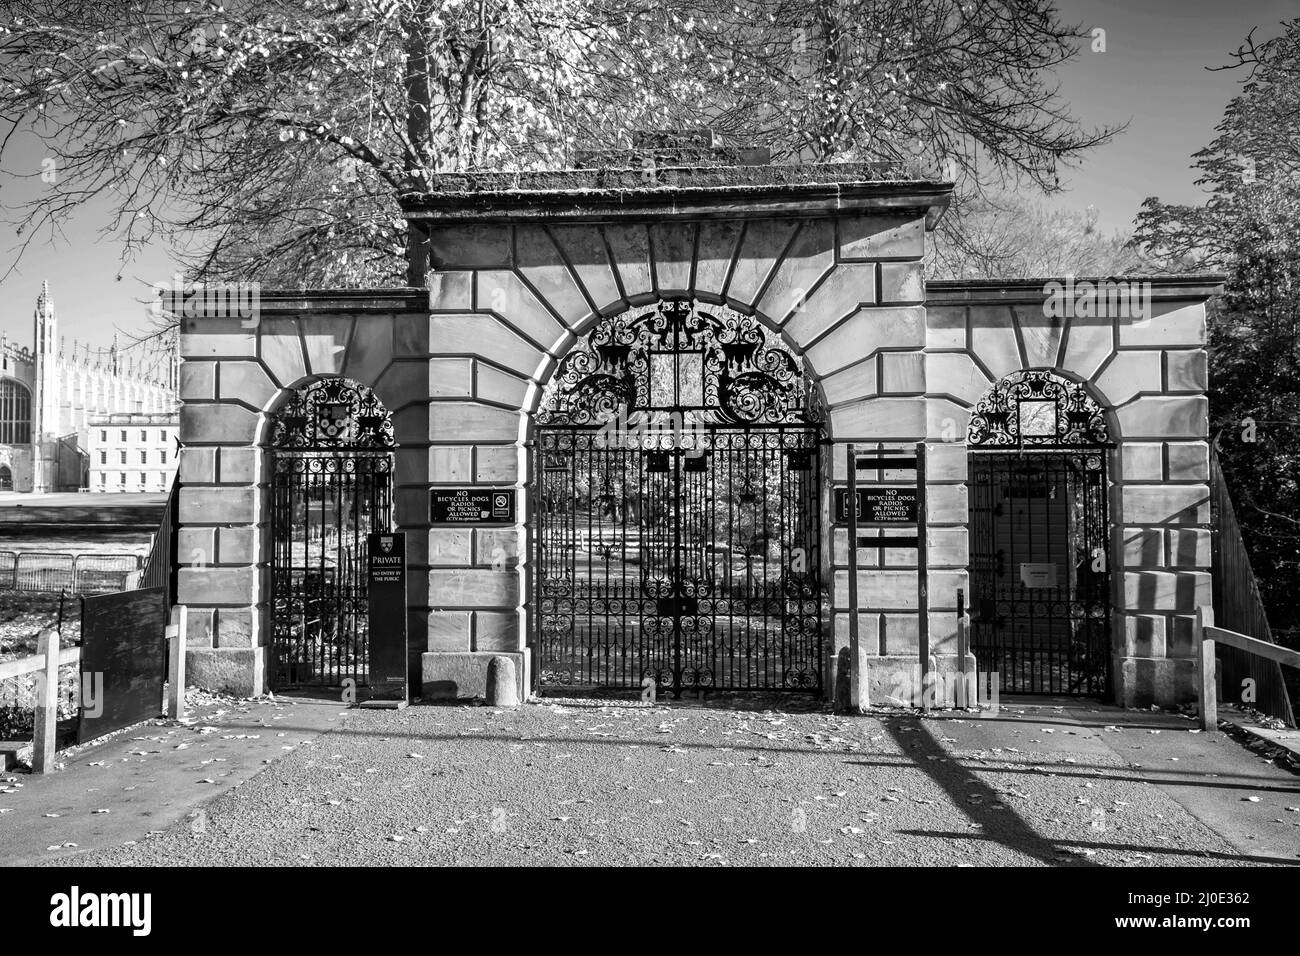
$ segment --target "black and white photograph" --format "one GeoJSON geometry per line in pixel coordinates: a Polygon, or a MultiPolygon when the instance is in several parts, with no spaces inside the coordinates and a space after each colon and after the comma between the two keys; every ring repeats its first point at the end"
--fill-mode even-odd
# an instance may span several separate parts
{"type": "Polygon", "coordinates": [[[1300,0],[0,0],[0,865],[23,869],[5,893],[15,938],[189,941],[212,914],[279,939],[342,945],[351,929],[379,939],[414,917],[411,943],[474,906],[479,945],[501,945],[495,914],[518,912],[520,938],[535,941],[564,914],[644,901],[647,933],[669,906],[702,918],[804,898],[805,918],[890,917],[902,946],[1010,927],[1009,944],[1069,927],[1083,939],[1206,939],[1228,947],[1291,922],[1274,869],[1300,863],[1300,0]],[[483,881],[462,872],[564,868],[563,880],[483,881]]]}

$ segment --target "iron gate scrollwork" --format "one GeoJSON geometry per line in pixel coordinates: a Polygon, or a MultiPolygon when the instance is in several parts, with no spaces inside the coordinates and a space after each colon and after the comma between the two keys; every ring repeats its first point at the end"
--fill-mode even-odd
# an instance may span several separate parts
{"type": "Polygon", "coordinates": [[[272,453],[271,498],[272,551],[271,590],[276,686],[314,685],[339,686],[349,679],[359,686],[367,683],[367,533],[391,529],[393,427],[387,410],[369,388],[346,379],[329,378],[306,385],[272,418],[269,442],[272,453]]]}
{"type": "Polygon", "coordinates": [[[982,672],[998,673],[1002,692],[1102,695],[1109,687],[1111,613],[1107,460],[1110,448],[1104,412],[1087,394],[1085,387],[1045,370],[1015,372],[996,384],[976,406],[969,423],[970,569],[972,624],[971,648],[982,672]]]}
{"type": "Polygon", "coordinates": [[[538,658],[540,683],[635,688],[648,678],[664,689],[821,691],[822,674],[820,496],[820,435],[808,385],[795,356],[752,316],[687,300],[668,300],[603,320],[562,360],[542,399],[536,445],[538,658]]]}

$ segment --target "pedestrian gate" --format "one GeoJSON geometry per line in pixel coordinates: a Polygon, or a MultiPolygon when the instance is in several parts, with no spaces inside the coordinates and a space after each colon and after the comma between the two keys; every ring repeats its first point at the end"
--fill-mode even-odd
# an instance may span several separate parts
{"type": "Polygon", "coordinates": [[[270,438],[272,453],[271,497],[272,553],[271,588],[276,687],[310,685],[339,686],[351,679],[357,687],[367,683],[367,535],[373,531],[391,531],[391,505],[393,429],[388,412],[369,388],[346,379],[329,378],[304,386],[273,419],[270,438]]]}
{"type": "Polygon", "coordinates": [[[601,321],[562,361],[543,397],[535,450],[538,625],[532,639],[539,663],[539,683],[624,688],[654,685],[663,690],[821,690],[823,655],[821,615],[820,433],[810,409],[809,390],[796,358],[752,316],[684,300],[668,300],[601,321]]]}
{"type": "Polygon", "coordinates": [[[1109,682],[1111,612],[1107,461],[1109,450],[1104,414],[1079,385],[1040,369],[1015,373],[997,384],[977,406],[970,423],[969,501],[970,519],[971,648],[981,672],[997,674],[1003,693],[1105,695],[1109,682]]]}

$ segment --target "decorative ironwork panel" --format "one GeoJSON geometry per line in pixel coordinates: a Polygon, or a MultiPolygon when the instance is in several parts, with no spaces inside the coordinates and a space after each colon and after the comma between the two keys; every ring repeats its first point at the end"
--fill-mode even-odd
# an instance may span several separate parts
{"type": "Polygon", "coordinates": [[[271,601],[276,686],[317,685],[338,687],[350,679],[359,687],[368,681],[367,534],[391,529],[393,427],[388,412],[370,389],[345,379],[325,379],[303,387],[272,421],[271,517],[272,535],[271,601]]]}
{"type": "Polygon", "coordinates": [[[668,442],[652,430],[625,432],[577,428],[540,429],[537,446],[537,634],[541,683],[636,689],[649,676],[661,688],[680,694],[691,689],[821,691],[823,663],[818,432],[812,428],[702,428],[668,442]]]}
{"type": "Polygon", "coordinates": [[[537,418],[542,425],[599,425],[623,415],[655,411],[683,413],[689,422],[704,425],[762,425],[811,423],[817,416],[810,412],[811,391],[796,356],[753,316],[687,299],[665,299],[651,306],[604,318],[563,358],[545,392],[537,418]]]}
{"type": "Polygon", "coordinates": [[[1046,370],[1025,370],[1010,374],[995,384],[977,404],[971,416],[968,429],[968,444],[978,446],[1023,447],[1030,446],[1081,446],[1107,444],[1108,435],[1104,412],[1088,395],[1085,387],[1046,370]]]}
{"type": "Polygon", "coordinates": [[[274,449],[300,451],[323,450],[378,450],[394,448],[393,426],[388,412],[370,388],[345,378],[325,378],[305,386],[272,418],[270,444],[274,449]]]}
{"type": "Polygon", "coordinates": [[[1104,695],[1109,685],[1111,609],[1108,542],[1106,451],[1094,450],[1025,453],[972,451],[969,470],[972,649],[981,672],[997,672],[1003,693],[1104,695]]]}

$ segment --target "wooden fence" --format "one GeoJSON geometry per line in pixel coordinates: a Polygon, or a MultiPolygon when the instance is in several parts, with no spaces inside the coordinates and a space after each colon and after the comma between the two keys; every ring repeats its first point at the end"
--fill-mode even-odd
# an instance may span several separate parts
{"type": "Polygon", "coordinates": [[[1198,608],[1194,625],[1193,643],[1196,655],[1200,726],[1205,730],[1212,731],[1217,729],[1217,700],[1216,659],[1218,651],[1230,651],[1247,656],[1262,663],[1270,663],[1279,668],[1283,665],[1300,669],[1300,652],[1227,629],[1215,626],[1214,611],[1209,608],[1198,608]]]}
{"type": "MultiPolygon", "coordinates": [[[[59,691],[59,667],[67,665],[82,665],[83,655],[81,646],[61,648],[59,633],[50,627],[39,632],[37,654],[0,663],[0,681],[37,674],[34,720],[32,769],[34,773],[47,773],[55,768],[59,691]]],[[[178,719],[185,717],[185,654],[186,644],[185,607],[176,606],[171,609],[171,623],[166,629],[169,664],[165,673],[167,681],[163,698],[159,703],[159,710],[169,718],[178,719]]],[[[79,708],[85,703],[82,689],[83,699],[78,701],[79,708]]],[[[108,692],[113,693],[115,688],[109,687],[108,692]]]]}
{"type": "MultiPolygon", "coordinates": [[[[1213,566],[1214,614],[1221,627],[1271,645],[1275,644],[1217,453],[1211,444],[1211,503],[1215,534],[1213,566]]],[[[1226,642],[1219,648],[1218,691],[1228,701],[1247,704],[1294,727],[1295,723],[1292,705],[1278,660],[1252,652],[1226,642]]],[[[1194,650],[1199,654],[1199,641],[1194,650]]]]}

